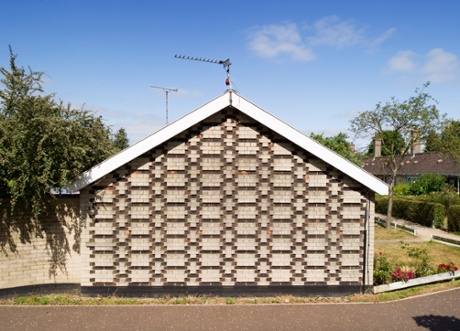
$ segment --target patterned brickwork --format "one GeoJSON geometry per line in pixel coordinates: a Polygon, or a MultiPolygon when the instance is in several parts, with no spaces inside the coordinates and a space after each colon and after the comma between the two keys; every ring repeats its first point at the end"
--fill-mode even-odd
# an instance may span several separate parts
{"type": "Polygon", "coordinates": [[[364,266],[365,240],[364,223],[368,201],[364,187],[317,158],[233,108],[227,108],[113,172],[81,192],[82,213],[86,215],[82,241],[82,286],[124,286],[128,285],[159,286],[210,286],[349,285],[363,284],[364,267],[371,271],[372,261],[364,266]]]}

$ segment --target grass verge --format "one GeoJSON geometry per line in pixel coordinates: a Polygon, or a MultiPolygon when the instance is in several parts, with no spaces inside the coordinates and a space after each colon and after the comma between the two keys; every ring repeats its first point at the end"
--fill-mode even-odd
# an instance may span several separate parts
{"type": "Polygon", "coordinates": [[[112,305],[242,305],[265,304],[303,304],[326,303],[334,304],[349,303],[375,303],[393,301],[424,294],[432,293],[456,288],[460,288],[460,279],[450,281],[446,282],[415,287],[398,291],[384,293],[376,295],[372,294],[361,294],[339,297],[299,297],[290,295],[273,297],[228,297],[196,296],[149,298],[96,297],[94,298],[63,294],[41,295],[22,296],[20,297],[0,300],[0,305],[68,305],[89,306],[112,305]]]}

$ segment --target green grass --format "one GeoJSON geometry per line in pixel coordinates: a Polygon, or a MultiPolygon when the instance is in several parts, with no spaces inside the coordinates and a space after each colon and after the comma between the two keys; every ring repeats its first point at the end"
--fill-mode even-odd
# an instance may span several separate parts
{"type": "MultiPolygon", "coordinates": [[[[424,242],[408,243],[409,247],[422,249],[426,249],[429,257],[429,266],[434,269],[441,263],[446,263],[453,262],[456,266],[460,266],[460,248],[431,241],[429,242],[424,242]]],[[[375,250],[376,254],[383,253],[391,264],[398,265],[410,265],[411,263],[410,258],[406,255],[401,243],[401,242],[394,243],[375,243],[375,250]]]]}
{"type": "Polygon", "coordinates": [[[387,229],[377,224],[375,226],[375,240],[399,240],[412,239],[416,238],[415,236],[407,232],[393,228],[387,229]]]}
{"type": "Polygon", "coordinates": [[[323,297],[317,296],[309,297],[293,296],[289,295],[273,297],[227,297],[195,296],[150,298],[96,297],[92,298],[73,295],[62,294],[25,296],[14,298],[0,300],[0,305],[75,305],[79,306],[128,305],[228,305],[280,304],[301,304],[324,303],[336,304],[339,303],[371,303],[392,301],[406,298],[418,295],[442,291],[456,288],[460,288],[460,279],[450,281],[415,287],[398,291],[383,293],[377,295],[371,294],[361,294],[339,297],[323,297]]]}

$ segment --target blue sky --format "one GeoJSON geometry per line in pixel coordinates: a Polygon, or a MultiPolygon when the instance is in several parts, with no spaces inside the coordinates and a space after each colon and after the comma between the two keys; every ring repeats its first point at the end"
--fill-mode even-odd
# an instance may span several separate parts
{"type": "Polygon", "coordinates": [[[352,119],[360,112],[373,109],[376,103],[389,101],[393,96],[402,101],[413,95],[415,89],[430,81],[429,91],[438,102],[438,109],[452,118],[460,119],[460,103],[460,1],[453,0],[433,1],[293,1],[289,0],[239,1],[132,1],[102,0],[85,1],[17,0],[2,2],[0,26],[0,66],[8,67],[8,44],[18,56],[17,63],[45,73],[45,90],[75,107],[96,111],[115,130],[124,126],[132,144],[165,125],[165,92],[150,86],[159,86],[179,89],[169,94],[169,121],[173,121],[223,93],[226,89],[225,82],[226,75],[222,65],[177,59],[175,54],[222,60],[230,58],[232,87],[241,95],[304,133],[316,132],[331,135],[348,131],[352,119]]]}

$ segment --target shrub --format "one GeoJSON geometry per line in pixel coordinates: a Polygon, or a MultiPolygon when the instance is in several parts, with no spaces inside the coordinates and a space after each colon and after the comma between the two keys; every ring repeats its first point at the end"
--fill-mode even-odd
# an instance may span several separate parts
{"type": "Polygon", "coordinates": [[[448,209],[447,214],[447,225],[448,231],[453,232],[460,232],[460,205],[453,205],[448,209]]]}
{"type": "Polygon", "coordinates": [[[374,264],[373,279],[374,285],[380,285],[388,283],[390,281],[391,273],[391,266],[389,262],[382,252],[379,252],[379,255],[375,256],[374,259],[374,264]]]}
{"type": "MultiPolygon", "coordinates": [[[[440,227],[444,224],[444,220],[446,215],[446,209],[443,204],[433,203],[410,197],[395,197],[393,200],[393,217],[411,221],[422,225],[431,227],[433,225],[440,227]]],[[[388,198],[386,197],[379,197],[376,200],[375,209],[376,213],[387,214],[388,198]]]]}
{"type": "Polygon", "coordinates": [[[410,185],[408,192],[411,195],[415,195],[419,196],[422,195],[426,195],[432,192],[439,192],[446,184],[446,178],[441,175],[429,173],[425,173],[427,174],[422,174],[419,178],[410,185]]]}
{"type": "Polygon", "coordinates": [[[399,182],[394,188],[394,194],[395,196],[408,195],[409,193],[410,184],[406,182],[399,182]]]}
{"type": "Polygon", "coordinates": [[[400,268],[398,267],[391,275],[391,277],[393,281],[407,281],[407,280],[415,278],[415,275],[414,271],[407,267],[404,266],[400,268]]]}
{"type": "Polygon", "coordinates": [[[438,265],[436,272],[438,273],[449,272],[454,272],[458,270],[458,267],[452,262],[451,262],[447,264],[442,263],[438,265]]]}
{"type": "Polygon", "coordinates": [[[386,196],[381,196],[377,195],[375,201],[375,211],[376,213],[385,214],[387,213],[388,199],[388,197],[386,196]]]}
{"type": "Polygon", "coordinates": [[[410,259],[410,265],[414,266],[415,270],[414,277],[420,277],[428,275],[432,273],[432,271],[429,266],[429,262],[430,258],[426,248],[422,248],[412,247],[407,243],[403,243],[401,247],[404,250],[406,250],[406,254],[410,259]]]}
{"type": "Polygon", "coordinates": [[[434,192],[430,193],[427,197],[427,201],[435,203],[438,203],[442,204],[447,208],[448,208],[453,205],[459,205],[460,203],[460,197],[453,188],[452,186],[447,186],[446,184],[440,192],[434,192]]]}

